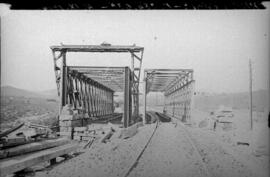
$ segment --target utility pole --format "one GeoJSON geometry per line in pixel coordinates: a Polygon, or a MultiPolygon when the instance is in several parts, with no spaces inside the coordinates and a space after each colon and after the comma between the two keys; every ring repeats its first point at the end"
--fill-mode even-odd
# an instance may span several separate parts
{"type": "Polygon", "coordinates": [[[252,131],[253,127],[253,120],[252,116],[253,118],[252,113],[252,64],[250,58],[249,60],[249,84],[250,98],[250,127],[252,131]]]}

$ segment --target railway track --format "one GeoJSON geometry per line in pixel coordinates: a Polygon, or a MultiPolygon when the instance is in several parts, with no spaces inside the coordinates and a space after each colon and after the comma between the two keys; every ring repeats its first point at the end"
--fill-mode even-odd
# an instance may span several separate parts
{"type": "MultiPolygon", "coordinates": [[[[132,171],[137,165],[138,164],[140,159],[145,151],[147,147],[151,141],[158,127],[159,123],[159,121],[156,121],[156,125],[154,130],[151,136],[142,150],[139,155],[136,159],[135,161],[128,170],[128,171],[125,175],[124,177],[128,177],[129,175],[132,171]]],[[[158,116],[153,112],[147,112],[147,116],[153,117],[158,116]]]]}
{"type": "MultiPolygon", "coordinates": [[[[149,111],[151,112],[147,112],[147,115],[153,117],[155,117],[156,120],[157,118],[155,130],[153,132],[147,143],[143,149],[140,153],[136,160],[129,169],[125,176],[126,177],[128,177],[131,172],[135,169],[139,162],[141,158],[142,157],[143,157],[145,151],[155,135],[158,129],[160,124],[162,124],[162,122],[168,122],[168,116],[165,115],[161,113],[157,112],[149,111]]],[[[194,150],[196,158],[203,168],[204,172],[206,173],[208,177],[212,177],[214,176],[210,173],[206,163],[203,161],[203,157],[201,155],[199,151],[199,149],[194,141],[191,137],[190,133],[188,131],[184,126],[182,123],[177,123],[181,125],[181,129],[182,131],[184,136],[189,143],[190,147],[192,147],[194,150]]],[[[169,119],[172,120],[172,119],[173,118],[169,119]]]]}
{"type": "Polygon", "coordinates": [[[207,166],[207,164],[203,161],[203,157],[200,153],[199,149],[196,144],[195,140],[192,139],[190,134],[184,125],[181,122],[179,123],[182,128],[182,129],[184,133],[184,135],[189,142],[191,146],[195,151],[195,153],[197,157],[197,158],[200,162],[204,169],[207,174],[208,177],[214,177],[210,172],[210,171],[207,166]]]}

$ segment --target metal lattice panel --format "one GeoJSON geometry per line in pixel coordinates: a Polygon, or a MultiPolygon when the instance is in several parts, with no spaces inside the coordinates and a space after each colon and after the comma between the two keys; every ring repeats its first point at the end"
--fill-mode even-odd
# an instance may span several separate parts
{"type": "Polygon", "coordinates": [[[176,84],[179,80],[189,78],[188,75],[192,75],[193,71],[192,69],[145,69],[145,72],[147,76],[146,78],[147,82],[146,93],[151,92],[165,92],[176,84]]]}
{"type": "Polygon", "coordinates": [[[92,79],[111,89],[116,92],[123,92],[124,90],[124,71],[125,67],[93,67],[75,66],[70,66],[68,67],[70,71],[70,72],[75,71],[76,71],[86,76],[87,77],[92,79]]]}

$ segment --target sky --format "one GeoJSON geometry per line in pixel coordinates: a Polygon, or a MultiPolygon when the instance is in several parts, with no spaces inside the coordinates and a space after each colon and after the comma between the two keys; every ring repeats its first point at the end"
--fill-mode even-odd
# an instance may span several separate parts
{"type": "MultiPolygon", "coordinates": [[[[249,90],[249,75],[248,60],[252,59],[253,75],[253,90],[268,89],[269,85],[269,53],[270,42],[269,38],[270,18],[269,9],[264,10],[203,10],[193,11],[189,10],[149,11],[44,11],[10,11],[1,17],[1,85],[9,85],[28,90],[39,91],[56,88],[52,53],[49,46],[64,44],[73,44],[98,45],[105,41],[113,45],[135,45],[144,47],[144,54],[142,68],[157,68],[194,69],[195,89],[199,91],[212,92],[244,92],[249,90]]],[[[103,66],[130,66],[130,55],[121,53],[104,54],[88,53],[67,53],[67,64],[72,65],[103,66]]]]}

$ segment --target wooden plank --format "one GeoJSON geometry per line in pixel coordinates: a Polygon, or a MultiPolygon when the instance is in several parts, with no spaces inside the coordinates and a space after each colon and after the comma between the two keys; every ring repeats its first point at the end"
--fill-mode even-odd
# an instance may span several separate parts
{"type": "Polygon", "coordinates": [[[74,136],[80,136],[87,137],[91,137],[96,136],[92,133],[80,133],[76,132],[75,131],[74,136]]]}
{"type": "Polygon", "coordinates": [[[0,172],[0,177],[3,177],[7,175],[24,169],[40,163],[46,161],[48,161],[52,159],[71,152],[77,149],[77,144],[68,144],[66,145],[65,145],[53,148],[39,152],[31,153],[31,154],[14,157],[6,159],[0,161],[0,168],[1,174],[0,172]]]}
{"type": "Polygon", "coordinates": [[[22,123],[17,126],[9,129],[3,132],[0,132],[0,138],[5,136],[11,133],[20,128],[25,124],[23,123],[22,123]]]}
{"type": "Polygon", "coordinates": [[[30,142],[31,141],[33,140],[28,140],[24,137],[20,137],[18,136],[16,137],[8,138],[8,139],[1,142],[0,146],[1,148],[5,148],[19,145],[25,144],[30,142]]]}
{"type": "Polygon", "coordinates": [[[114,132],[112,129],[102,137],[100,142],[105,143],[106,143],[107,140],[110,139],[114,132]]]}
{"type": "Polygon", "coordinates": [[[5,158],[20,155],[27,153],[36,151],[46,149],[57,146],[63,145],[68,143],[70,141],[64,138],[59,138],[61,139],[56,139],[46,140],[44,141],[31,143],[15,147],[3,150],[0,150],[0,158],[5,158]]]}

